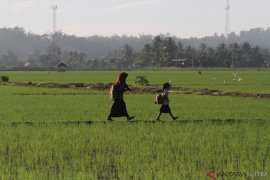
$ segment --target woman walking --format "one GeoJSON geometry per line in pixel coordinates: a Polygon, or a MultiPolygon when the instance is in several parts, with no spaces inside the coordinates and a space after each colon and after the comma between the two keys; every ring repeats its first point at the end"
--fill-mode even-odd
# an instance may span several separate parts
{"type": "Polygon", "coordinates": [[[177,116],[174,117],[169,106],[169,100],[168,93],[171,85],[169,84],[171,83],[166,82],[168,83],[164,83],[163,86],[162,99],[162,103],[159,114],[158,115],[156,119],[158,122],[160,119],[160,117],[162,113],[169,113],[169,115],[173,118],[171,119],[175,120],[179,117],[177,116]]]}
{"type": "Polygon", "coordinates": [[[111,93],[112,99],[114,102],[111,108],[110,113],[107,119],[109,121],[113,121],[112,117],[123,117],[123,116],[127,117],[128,122],[134,118],[134,116],[129,116],[128,111],[127,113],[126,105],[124,101],[123,96],[125,91],[130,91],[130,89],[126,83],[126,78],[127,80],[128,75],[126,72],[122,72],[117,79],[113,86],[111,90],[111,93]]]}

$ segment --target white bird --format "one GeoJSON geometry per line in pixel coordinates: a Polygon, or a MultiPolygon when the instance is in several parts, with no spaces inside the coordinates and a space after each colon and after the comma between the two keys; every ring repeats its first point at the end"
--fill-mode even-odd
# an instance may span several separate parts
{"type": "Polygon", "coordinates": [[[238,73],[236,72],[237,73],[233,73],[234,78],[231,80],[235,81],[236,80],[241,81],[243,79],[239,77],[238,78],[238,73]]]}
{"type": "Polygon", "coordinates": [[[237,76],[237,72],[232,74],[234,75],[233,76],[236,78],[237,76]]]}

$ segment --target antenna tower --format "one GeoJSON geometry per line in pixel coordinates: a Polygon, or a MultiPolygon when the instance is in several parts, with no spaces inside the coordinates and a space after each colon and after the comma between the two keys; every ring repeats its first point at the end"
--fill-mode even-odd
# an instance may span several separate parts
{"type": "Polygon", "coordinates": [[[225,7],[226,13],[226,20],[225,24],[226,22],[225,27],[225,37],[228,41],[228,35],[230,32],[230,7],[229,0],[226,0],[226,9],[225,7]]]}
{"type": "Polygon", "coordinates": [[[52,6],[53,14],[53,29],[52,40],[53,44],[55,44],[55,40],[56,28],[56,14],[57,6],[55,5],[52,6]]]}

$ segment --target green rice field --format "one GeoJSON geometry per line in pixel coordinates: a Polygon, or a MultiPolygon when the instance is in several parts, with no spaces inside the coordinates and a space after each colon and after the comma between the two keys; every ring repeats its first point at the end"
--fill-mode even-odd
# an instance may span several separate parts
{"type": "MultiPolygon", "coordinates": [[[[149,81],[151,85],[160,85],[167,81],[172,81],[173,86],[191,88],[200,88],[219,89],[225,91],[250,92],[265,93],[269,93],[270,89],[270,70],[253,71],[245,70],[240,71],[236,70],[234,71],[201,71],[201,74],[198,74],[198,71],[133,71],[129,72],[129,77],[127,80],[128,84],[132,85],[136,76],[145,76],[149,81]],[[237,74],[237,78],[233,77],[236,72],[237,74]],[[239,81],[238,79],[242,79],[239,81]]],[[[113,71],[109,72],[105,71],[72,71],[63,73],[43,71],[29,72],[22,71],[12,72],[7,71],[0,74],[9,76],[11,82],[32,82],[45,83],[49,82],[54,83],[72,83],[76,82],[87,83],[109,83],[114,82],[116,78],[119,73],[118,71],[113,71]]]]}
{"type": "MultiPolygon", "coordinates": [[[[7,75],[11,83],[0,83],[0,179],[175,179],[186,180],[211,179],[211,175],[217,179],[270,179],[270,98],[262,98],[226,96],[214,96],[171,92],[169,96],[171,109],[174,115],[178,115],[179,119],[173,122],[167,113],[161,116],[161,122],[154,121],[159,111],[159,105],[154,104],[156,93],[125,93],[125,100],[129,114],[134,115],[135,119],[129,122],[124,118],[114,118],[113,122],[106,121],[112,102],[109,98],[109,90],[94,90],[90,88],[49,88],[18,86],[13,82],[52,83],[93,83],[113,83],[120,72],[114,71],[70,71],[64,72],[32,71],[2,71],[0,75],[7,75]],[[206,175],[214,170],[213,174],[206,175]]],[[[161,87],[164,82],[171,80],[173,87],[220,90],[226,92],[259,93],[270,94],[270,70],[213,71],[205,70],[200,74],[196,71],[175,71],[130,71],[127,82],[131,87],[135,87],[134,80],[136,76],[146,76],[151,86],[161,87]]]]}

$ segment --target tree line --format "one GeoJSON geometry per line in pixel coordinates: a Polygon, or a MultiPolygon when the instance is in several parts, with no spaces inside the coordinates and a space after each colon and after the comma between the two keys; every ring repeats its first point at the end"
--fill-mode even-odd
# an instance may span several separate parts
{"type": "Polygon", "coordinates": [[[220,43],[216,48],[208,47],[207,44],[203,43],[197,48],[190,46],[185,46],[181,41],[177,42],[171,37],[167,37],[163,38],[159,36],[156,36],[151,44],[145,44],[142,50],[138,52],[134,52],[131,47],[127,44],[124,46],[122,50],[118,51],[113,54],[109,54],[106,59],[111,59],[110,63],[116,65],[117,68],[132,68],[136,67],[140,68],[145,67],[168,67],[172,66],[181,67],[265,67],[269,66],[270,54],[268,49],[264,49],[256,45],[252,47],[250,43],[246,42],[242,44],[234,43],[232,44],[220,43]]]}
{"type": "MultiPolygon", "coordinates": [[[[221,36],[206,37],[199,39],[195,38],[185,39],[180,39],[170,35],[148,36],[133,37],[123,36],[116,36],[108,37],[94,36],[86,38],[82,38],[66,35],[60,32],[55,35],[56,43],[52,43],[49,35],[35,35],[31,33],[27,33],[21,28],[16,27],[11,29],[8,28],[0,29],[0,69],[6,68],[23,67],[27,62],[30,68],[49,68],[54,67],[57,63],[62,62],[66,63],[70,68],[87,69],[116,69],[127,68],[162,67],[178,66],[185,67],[260,67],[269,65],[269,48],[248,42],[237,42],[237,35],[231,33],[228,40],[221,36]]],[[[259,28],[244,32],[239,33],[244,37],[248,37],[249,32],[254,35],[253,40],[258,38],[259,44],[263,42],[267,43],[270,38],[263,40],[257,34],[270,35],[270,29],[264,30],[259,28]]]]}

